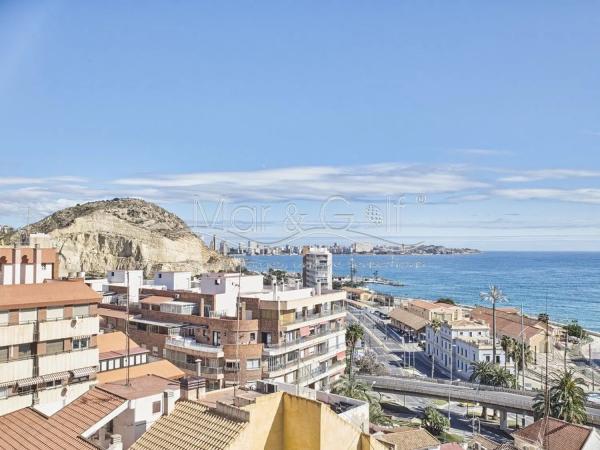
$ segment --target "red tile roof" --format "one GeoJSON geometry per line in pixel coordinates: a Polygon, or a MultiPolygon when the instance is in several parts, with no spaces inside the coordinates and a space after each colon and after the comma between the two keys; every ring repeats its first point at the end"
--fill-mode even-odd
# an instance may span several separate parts
{"type": "Polygon", "coordinates": [[[514,437],[522,439],[530,443],[540,443],[544,438],[544,448],[548,448],[564,450],[581,450],[592,432],[592,428],[586,426],[573,424],[560,420],[552,418],[543,418],[520,430],[513,433],[514,437]]]}
{"type": "Polygon", "coordinates": [[[102,297],[82,282],[78,281],[49,281],[44,283],[38,284],[4,285],[0,287],[0,309],[14,309],[43,306],[80,304],[99,303],[102,297]]]}

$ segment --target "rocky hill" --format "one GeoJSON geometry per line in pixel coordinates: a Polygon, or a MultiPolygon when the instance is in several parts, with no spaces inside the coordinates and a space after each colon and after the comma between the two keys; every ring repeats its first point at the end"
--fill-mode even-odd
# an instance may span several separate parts
{"type": "MultiPolygon", "coordinates": [[[[142,269],[148,277],[158,270],[175,270],[190,271],[195,274],[210,270],[229,270],[234,268],[234,261],[208,249],[202,240],[198,238],[180,218],[155,204],[137,199],[112,199],[114,200],[91,202],[61,210],[26,228],[29,233],[47,233],[60,253],[62,276],[69,272],[84,271],[91,274],[104,275],[107,269],[142,269]]],[[[21,230],[17,230],[11,237],[10,241],[18,241],[21,230]]]]}

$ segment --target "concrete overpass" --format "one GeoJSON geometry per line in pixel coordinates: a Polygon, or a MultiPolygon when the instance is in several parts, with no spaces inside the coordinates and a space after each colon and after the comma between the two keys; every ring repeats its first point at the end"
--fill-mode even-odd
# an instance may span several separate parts
{"type": "MultiPolygon", "coordinates": [[[[489,408],[499,410],[501,414],[501,427],[507,430],[507,412],[533,416],[533,401],[538,392],[532,391],[521,391],[494,387],[462,382],[451,382],[447,380],[432,380],[409,377],[389,377],[360,375],[358,377],[372,386],[374,390],[420,397],[426,397],[446,400],[450,398],[454,401],[476,403],[489,408]]],[[[587,408],[588,416],[588,423],[600,427],[600,405],[588,404],[587,408]]]]}

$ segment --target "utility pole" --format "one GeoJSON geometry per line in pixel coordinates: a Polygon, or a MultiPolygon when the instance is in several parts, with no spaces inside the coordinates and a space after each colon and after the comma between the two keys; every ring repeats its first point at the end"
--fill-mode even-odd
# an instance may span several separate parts
{"type": "Polygon", "coordinates": [[[126,317],[125,324],[126,346],[126,363],[127,361],[126,370],[126,386],[129,387],[130,385],[130,348],[129,325],[129,289],[130,291],[129,283],[130,285],[129,270],[126,271],[127,285],[128,287],[126,295],[126,317]]]}

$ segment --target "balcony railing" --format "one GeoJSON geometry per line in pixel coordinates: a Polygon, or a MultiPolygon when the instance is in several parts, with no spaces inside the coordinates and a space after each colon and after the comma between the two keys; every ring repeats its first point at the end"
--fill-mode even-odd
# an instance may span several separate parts
{"type": "Polygon", "coordinates": [[[305,322],[310,321],[316,319],[327,317],[344,312],[345,312],[345,308],[338,306],[334,306],[328,310],[324,310],[318,313],[298,314],[296,316],[293,320],[282,324],[284,326],[296,324],[305,322]]]}
{"type": "Polygon", "coordinates": [[[223,351],[222,346],[216,346],[198,343],[195,339],[191,338],[173,337],[166,337],[165,344],[175,347],[193,350],[201,352],[210,353],[216,354],[223,351]]]}
{"type": "Polygon", "coordinates": [[[308,373],[303,375],[298,378],[298,382],[302,383],[326,373],[337,368],[341,368],[341,367],[345,366],[345,362],[337,362],[332,364],[321,365],[317,368],[312,370],[308,373]]]}
{"type": "Polygon", "coordinates": [[[263,344],[264,347],[270,349],[279,349],[293,346],[307,342],[309,342],[315,339],[326,335],[335,333],[341,331],[346,327],[340,326],[333,327],[321,330],[310,335],[278,343],[267,343],[263,344]]]}
{"type": "Polygon", "coordinates": [[[312,353],[303,357],[298,362],[298,358],[291,361],[283,362],[269,362],[268,367],[268,371],[272,372],[294,367],[300,363],[305,362],[310,360],[324,355],[330,353],[340,351],[346,348],[346,343],[342,343],[334,346],[330,346],[326,345],[312,353]]]}

